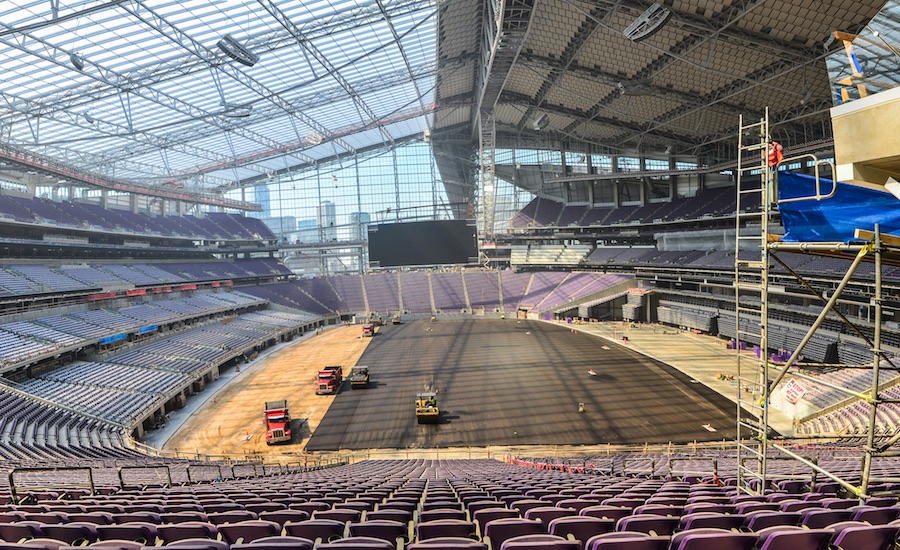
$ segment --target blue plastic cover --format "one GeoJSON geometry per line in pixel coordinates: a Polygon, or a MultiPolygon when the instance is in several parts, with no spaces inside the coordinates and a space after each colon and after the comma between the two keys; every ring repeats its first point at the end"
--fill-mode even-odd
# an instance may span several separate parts
{"type": "Polygon", "coordinates": [[[127,337],[127,333],[121,333],[99,339],[98,344],[102,345],[106,345],[114,343],[118,341],[125,340],[127,337]]]}
{"type": "MultiPolygon", "coordinates": [[[[785,230],[783,241],[790,242],[847,242],[854,239],[854,229],[874,230],[875,224],[880,224],[882,234],[892,234],[900,236],[900,201],[890,193],[837,181],[837,191],[832,198],[820,201],[809,200],[779,204],[779,209],[785,230]]],[[[778,183],[779,199],[791,198],[815,195],[815,177],[784,171],[778,173],[778,183]]],[[[820,186],[822,192],[827,193],[832,187],[832,181],[822,179],[820,186]]]]}

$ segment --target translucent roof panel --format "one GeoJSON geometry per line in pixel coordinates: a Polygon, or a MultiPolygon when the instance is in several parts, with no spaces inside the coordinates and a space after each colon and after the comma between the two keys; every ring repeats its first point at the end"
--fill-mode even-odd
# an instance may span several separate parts
{"type": "Polygon", "coordinates": [[[437,0],[318,0],[285,3],[274,0],[136,0],[128,3],[96,0],[6,0],[0,3],[0,65],[4,80],[0,92],[0,125],[5,143],[78,165],[91,173],[154,185],[183,180],[211,189],[239,185],[276,169],[292,168],[407,138],[422,131],[422,121],[434,104],[437,0]]]}

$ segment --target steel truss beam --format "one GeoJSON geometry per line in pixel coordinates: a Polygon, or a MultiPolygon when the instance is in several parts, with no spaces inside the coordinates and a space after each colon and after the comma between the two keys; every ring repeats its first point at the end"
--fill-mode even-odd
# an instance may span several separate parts
{"type": "MultiPolygon", "coordinates": [[[[223,167],[236,167],[253,169],[254,163],[246,158],[258,161],[298,151],[311,145],[307,140],[303,140],[285,145],[279,149],[269,149],[254,152],[242,158],[234,158],[223,167]]],[[[307,109],[345,98],[338,86],[330,89],[302,98],[302,101],[295,100],[291,102],[297,109],[307,109]]],[[[377,92],[408,81],[409,75],[404,71],[395,71],[379,79],[367,82],[365,86],[356,88],[361,93],[377,92]]],[[[185,143],[213,136],[220,132],[217,128],[212,127],[199,131],[197,129],[183,130],[166,135],[176,143],[185,143]]],[[[154,149],[151,145],[134,145],[118,154],[107,156],[107,162],[112,164],[121,163],[131,163],[130,156],[151,153],[154,149]]],[[[254,109],[249,117],[242,119],[242,124],[249,125],[271,119],[276,108],[272,106],[261,109],[254,109]]],[[[221,164],[217,164],[198,168],[175,175],[176,180],[196,176],[201,176],[210,171],[223,169],[221,164]]],[[[424,78],[434,73],[434,63],[413,68],[415,77],[424,78]]],[[[312,165],[319,160],[295,153],[294,156],[312,165]]],[[[262,166],[257,170],[261,175],[266,174],[270,167],[262,166]]]]}
{"type": "MultiPolygon", "coordinates": [[[[365,114],[368,120],[361,117],[361,123],[376,123],[379,119],[372,109],[365,103],[349,81],[345,79],[338,68],[316,47],[305,33],[292,22],[280,9],[273,0],[258,0],[261,6],[287,30],[296,41],[297,45],[306,52],[313,56],[317,62],[325,68],[328,75],[336,81],[347,94],[357,108],[365,114]]],[[[377,126],[388,143],[392,142],[393,138],[381,124],[377,126]]],[[[336,142],[346,149],[348,144],[336,140],[336,142]]],[[[402,52],[402,45],[398,42],[397,46],[402,52]]],[[[321,130],[315,129],[324,135],[329,135],[321,130]]],[[[352,153],[353,149],[347,149],[352,153]]]]}
{"type": "MultiPolygon", "coordinates": [[[[177,44],[200,59],[204,60],[209,67],[251,90],[259,97],[277,106],[288,115],[304,123],[324,137],[330,136],[331,132],[315,120],[296,109],[279,95],[231,64],[216,63],[216,56],[207,48],[165,18],[144,4],[142,0],[133,0],[128,4],[123,5],[123,9],[142,22],[155,30],[162,36],[177,44]]],[[[351,154],[355,149],[340,138],[333,141],[351,154]]],[[[276,150],[283,145],[267,138],[263,138],[266,145],[276,150]]],[[[235,127],[234,132],[240,134],[249,130],[235,127]]],[[[303,140],[295,126],[294,130],[298,140],[303,140]]]]}
{"type": "MultiPolygon", "coordinates": [[[[154,59],[152,63],[127,72],[108,75],[110,86],[97,88],[96,83],[83,84],[78,83],[42,97],[40,105],[30,105],[27,109],[17,108],[14,117],[0,117],[0,124],[5,125],[22,122],[28,117],[37,116],[47,112],[85,107],[100,100],[118,95],[123,88],[136,85],[146,87],[207,70],[209,66],[208,60],[192,56],[181,56],[161,62],[154,59]]],[[[306,30],[306,34],[311,40],[337,33],[349,31],[378,21],[385,16],[377,6],[370,3],[353,5],[350,9],[315,20],[315,25],[306,30]]],[[[287,31],[279,33],[268,31],[247,39],[244,44],[253,51],[263,54],[277,51],[295,44],[297,40],[287,31]]],[[[399,0],[387,6],[387,16],[397,16],[431,8],[434,0],[399,0]]],[[[33,30],[33,26],[15,28],[1,25],[0,38],[33,30]]],[[[210,51],[210,55],[216,64],[227,63],[228,59],[224,54],[210,51]]],[[[116,0],[103,5],[101,9],[113,9],[129,0],[116,0]]]]}
{"type": "MultiPolygon", "coordinates": [[[[262,135],[244,128],[230,126],[221,122],[216,114],[208,112],[166,93],[143,86],[136,86],[132,83],[126,86],[121,75],[110,69],[94,63],[90,63],[91,70],[82,71],[95,80],[111,86],[118,86],[121,93],[134,94],[154,103],[183,114],[195,120],[203,120],[223,131],[230,131],[247,139],[274,148],[282,147],[281,144],[262,135]]],[[[61,59],[71,53],[35,36],[24,34],[19,41],[11,41],[5,38],[0,38],[0,43],[40,58],[56,65],[68,68],[61,59]]],[[[0,26],[9,28],[6,24],[0,23],[0,26]]]]}

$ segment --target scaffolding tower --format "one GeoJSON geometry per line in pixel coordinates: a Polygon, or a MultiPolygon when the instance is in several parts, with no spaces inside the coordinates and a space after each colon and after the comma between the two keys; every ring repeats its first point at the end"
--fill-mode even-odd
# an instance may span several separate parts
{"type": "Polygon", "coordinates": [[[900,433],[881,441],[876,434],[878,406],[888,403],[900,403],[900,399],[889,399],[880,397],[880,371],[886,363],[892,370],[898,367],[882,352],[882,263],[884,258],[900,259],[900,237],[881,236],[878,224],[870,231],[857,229],[851,242],[784,242],[770,231],[778,225],[778,205],[788,202],[825,200],[834,196],[837,183],[822,189],[821,167],[826,167],[834,178],[834,164],[809,154],[770,162],[771,141],[767,111],[759,120],[746,123],[742,116],[739,123],[734,284],[735,300],[737,363],[737,473],[739,490],[752,494],[760,494],[777,480],[786,477],[770,470],[770,461],[790,459],[798,462],[810,471],[812,483],[820,476],[828,478],[862,501],[883,494],[871,489],[877,483],[898,483],[900,479],[873,477],[873,461],[880,457],[896,457],[900,454],[889,449],[900,440],[900,433]],[[770,423],[771,393],[789,374],[793,377],[814,384],[821,384],[867,403],[870,409],[859,477],[832,472],[776,437],[770,423]],[[803,350],[831,313],[869,346],[873,360],[871,365],[827,365],[839,368],[869,368],[873,371],[870,390],[861,392],[791,370],[801,358],[803,350]],[[770,270],[777,263],[821,304],[822,308],[797,347],[782,365],[770,362],[768,344],[770,284],[770,270]],[[827,297],[777,256],[779,252],[794,252],[847,257],[853,253],[853,260],[837,286],[827,297]],[[874,312],[873,337],[835,308],[862,262],[874,261],[874,280],[868,300],[874,312]],[[780,198],[777,191],[777,172],[780,166],[802,160],[808,161],[815,171],[815,193],[808,196],[780,198]],[[759,351],[752,356],[741,352],[741,342],[758,344],[759,351]]]}

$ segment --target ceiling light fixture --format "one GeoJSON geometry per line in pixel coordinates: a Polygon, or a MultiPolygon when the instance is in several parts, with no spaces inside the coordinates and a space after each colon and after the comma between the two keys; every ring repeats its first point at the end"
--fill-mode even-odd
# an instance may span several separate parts
{"type": "Polygon", "coordinates": [[[658,3],[654,3],[622,32],[629,39],[633,41],[637,41],[648,38],[661,29],[671,15],[670,9],[658,3]]]}
{"type": "Polygon", "coordinates": [[[82,57],[75,53],[70,53],[69,56],[70,61],[76,70],[83,71],[86,65],[82,57]]]}
{"type": "Polygon", "coordinates": [[[252,110],[252,105],[247,105],[233,104],[225,102],[220,102],[224,109],[221,115],[232,118],[241,118],[250,117],[252,110]]]}
{"type": "Polygon", "coordinates": [[[226,34],[216,43],[221,51],[234,60],[246,66],[251,67],[259,61],[259,56],[255,54],[228,34],[226,34]]]}
{"type": "Polygon", "coordinates": [[[549,123],[549,119],[546,113],[542,113],[533,120],[532,127],[535,131],[540,131],[547,127],[549,123]]]}

